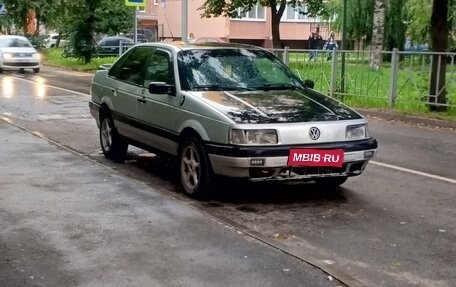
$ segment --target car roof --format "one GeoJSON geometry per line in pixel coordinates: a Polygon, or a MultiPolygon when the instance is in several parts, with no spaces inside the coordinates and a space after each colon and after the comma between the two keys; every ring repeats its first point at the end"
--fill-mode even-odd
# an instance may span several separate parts
{"type": "Polygon", "coordinates": [[[167,48],[178,51],[179,50],[202,49],[215,49],[220,48],[241,49],[254,49],[265,50],[264,48],[257,46],[246,44],[232,43],[224,42],[226,43],[220,42],[206,42],[186,43],[183,41],[175,41],[171,42],[152,42],[137,44],[137,46],[149,46],[167,48]]]}
{"type": "Polygon", "coordinates": [[[107,36],[103,38],[102,39],[102,40],[109,39],[126,39],[131,40],[130,38],[123,36],[107,36]]]}
{"type": "Polygon", "coordinates": [[[103,43],[109,40],[122,40],[126,42],[128,42],[135,43],[133,42],[135,41],[130,38],[122,36],[107,36],[101,39],[97,42],[98,44],[103,43]]]}
{"type": "Polygon", "coordinates": [[[0,38],[16,38],[27,39],[26,37],[18,35],[0,35],[0,38]]]}

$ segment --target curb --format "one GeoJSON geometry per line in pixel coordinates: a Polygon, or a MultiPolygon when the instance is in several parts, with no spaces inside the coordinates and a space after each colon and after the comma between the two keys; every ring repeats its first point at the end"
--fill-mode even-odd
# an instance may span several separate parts
{"type": "Polygon", "coordinates": [[[367,117],[375,118],[379,118],[388,121],[395,121],[414,125],[431,127],[436,128],[447,129],[456,131],[456,121],[444,120],[423,117],[410,115],[401,114],[393,111],[371,110],[372,109],[354,108],[363,115],[367,117]]]}

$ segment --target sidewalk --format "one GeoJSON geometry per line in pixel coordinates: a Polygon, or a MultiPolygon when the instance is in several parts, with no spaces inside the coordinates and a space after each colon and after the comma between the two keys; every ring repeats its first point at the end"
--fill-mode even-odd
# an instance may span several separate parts
{"type": "Polygon", "coordinates": [[[328,281],[328,275],[280,251],[265,245],[203,214],[180,202],[168,198],[149,187],[118,174],[108,168],[65,150],[7,123],[0,119],[0,230],[0,286],[199,286],[341,286],[338,281],[328,281]]]}

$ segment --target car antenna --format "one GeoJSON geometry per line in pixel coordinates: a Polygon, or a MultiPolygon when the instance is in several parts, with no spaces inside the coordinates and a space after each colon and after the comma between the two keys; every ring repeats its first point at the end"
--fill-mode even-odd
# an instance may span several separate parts
{"type": "Polygon", "coordinates": [[[167,18],[166,13],[164,14],[165,20],[166,22],[172,38],[174,39],[174,38],[171,27],[170,26],[169,22],[167,18]]]}

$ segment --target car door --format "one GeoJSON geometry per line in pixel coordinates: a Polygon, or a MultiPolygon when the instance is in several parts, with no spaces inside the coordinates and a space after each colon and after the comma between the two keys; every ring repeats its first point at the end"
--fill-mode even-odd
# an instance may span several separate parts
{"type": "Polygon", "coordinates": [[[153,53],[154,47],[136,47],[129,52],[123,60],[112,67],[108,75],[111,80],[112,94],[110,98],[113,106],[113,117],[117,128],[122,135],[135,140],[141,139],[142,129],[137,111],[137,104],[143,89],[144,73],[146,63],[153,53]]]}
{"type": "Polygon", "coordinates": [[[149,145],[161,150],[172,154],[176,154],[177,148],[177,137],[175,117],[176,111],[178,104],[178,100],[175,95],[161,94],[153,94],[149,93],[148,88],[150,82],[160,82],[168,84],[175,85],[175,81],[173,69],[172,54],[164,49],[157,48],[151,58],[149,59],[145,68],[145,73],[141,95],[138,104],[138,117],[147,125],[149,133],[146,140],[149,145]]]}

